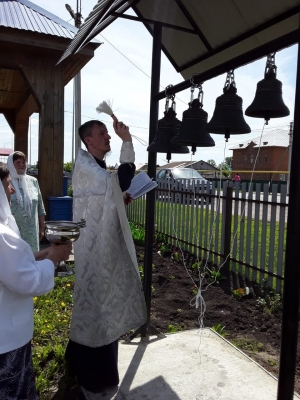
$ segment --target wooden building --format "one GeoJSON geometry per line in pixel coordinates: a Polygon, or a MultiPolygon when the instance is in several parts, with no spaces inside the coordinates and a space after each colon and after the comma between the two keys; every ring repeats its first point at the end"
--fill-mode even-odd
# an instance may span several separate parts
{"type": "Polygon", "coordinates": [[[39,174],[38,178],[46,208],[47,203],[46,199],[50,196],[62,196],[64,141],[64,87],[83,67],[94,55],[94,51],[101,44],[96,41],[91,42],[78,53],[56,66],[64,51],[76,34],[77,28],[27,0],[0,0],[0,111],[5,117],[14,134],[14,149],[28,154],[28,135],[29,117],[35,112],[39,112],[39,145],[38,154],[39,174]]]}
{"type": "Polygon", "coordinates": [[[258,137],[239,144],[230,150],[233,150],[232,169],[232,177],[238,172],[242,179],[250,180],[254,168],[253,179],[260,180],[274,181],[279,180],[283,181],[288,180],[289,139],[289,130],[284,130],[276,129],[262,135],[262,138],[258,137]]]}

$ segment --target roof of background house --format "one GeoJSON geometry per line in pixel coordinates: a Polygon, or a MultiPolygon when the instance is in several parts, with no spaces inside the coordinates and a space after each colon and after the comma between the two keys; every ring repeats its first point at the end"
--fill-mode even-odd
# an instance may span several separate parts
{"type": "Polygon", "coordinates": [[[136,168],[136,171],[147,170],[148,170],[148,164],[146,163],[137,163],[135,164],[136,168]]]}
{"type": "Polygon", "coordinates": [[[220,170],[209,163],[205,161],[201,160],[198,161],[192,161],[194,162],[188,161],[178,161],[169,163],[159,167],[158,169],[171,168],[180,168],[178,167],[184,168],[188,167],[194,164],[200,163],[204,163],[211,166],[213,168],[217,170],[220,170]]]}
{"type": "Polygon", "coordinates": [[[276,129],[262,135],[262,137],[260,136],[247,140],[249,141],[242,142],[236,146],[233,147],[229,149],[231,150],[244,149],[248,147],[252,141],[255,145],[254,148],[263,147],[288,147],[289,143],[289,130],[276,129]]]}
{"type": "Polygon", "coordinates": [[[9,156],[14,150],[10,148],[0,148],[0,156],[9,156]]]}
{"type": "Polygon", "coordinates": [[[190,165],[194,163],[195,162],[187,161],[176,161],[178,162],[173,162],[160,166],[159,169],[168,168],[173,168],[180,167],[185,168],[185,167],[190,165]]]}
{"type": "Polygon", "coordinates": [[[36,32],[51,35],[73,39],[78,30],[77,28],[33,3],[27,0],[0,0],[0,26],[17,29],[36,32]]]}

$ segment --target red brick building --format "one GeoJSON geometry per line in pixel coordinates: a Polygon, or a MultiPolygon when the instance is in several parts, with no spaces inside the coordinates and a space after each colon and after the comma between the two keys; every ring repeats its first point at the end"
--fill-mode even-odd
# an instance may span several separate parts
{"type": "Polygon", "coordinates": [[[232,169],[232,178],[237,173],[239,173],[242,179],[251,179],[252,172],[254,168],[253,180],[262,180],[273,181],[280,180],[284,181],[288,180],[289,139],[289,130],[284,130],[276,129],[264,134],[261,139],[260,136],[239,144],[230,150],[233,150],[232,169]]]}

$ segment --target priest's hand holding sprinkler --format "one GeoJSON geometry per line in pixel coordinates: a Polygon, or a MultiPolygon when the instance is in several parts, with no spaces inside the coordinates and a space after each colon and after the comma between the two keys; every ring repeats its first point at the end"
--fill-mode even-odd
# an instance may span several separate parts
{"type": "MultiPolygon", "coordinates": [[[[116,134],[121,138],[123,142],[132,142],[132,137],[129,131],[129,127],[124,124],[122,123],[124,122],[119,122],[117,118],[114,114],[112,108],[112,102],[108,101],[104,101],[101,103],[99,105],[95,110],[99,113],[104,113],[111,116],[113,120],[113,127],[116,134]]],[[[127,193],[124,198],[124,202],[126,206],[132,203],[133,201],[127,193]]]]}
{"type": "Polygon", "coordinates": [[[113,125],[115,132],[123,141],[124,142],[132,142],[132,138],[130,133],[129,131],[129,127],[124,124],[122,123],[124,122],[119,122],[117,118],[114,114],[112,108],[112,104],[113,103],[108,100],[101,103],[100,103],[96,110],[99,113],[104,113],[110,115],[113,119],[113,125]]]}

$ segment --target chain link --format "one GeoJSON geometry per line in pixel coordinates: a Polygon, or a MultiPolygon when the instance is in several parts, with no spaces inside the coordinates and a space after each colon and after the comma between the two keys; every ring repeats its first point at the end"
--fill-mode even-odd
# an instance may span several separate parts
{"type": "Polygon", "coordinates": [[[175,100],[175,94],[168,94],[168,90],[172,87],[173,87],[173,85],[169,85],[165,88],[166,102],[165,107],[165,111],[168,111],[169,107],[169,100],[173,101],[172,102],[171,106],[175,111],[175,108],[176,104],[174,98],[175,100]]]}
{"type": "Polygon", "coordinates": [[[277,71],[277,66],[275,64],[275,54],[276,54],[275,52],[273,53],[268,54],[267,59],[265,70],[265,77],[269,75],[273,72],[275,75],[276,77],[277,71]]]}
{"type": "Polygon", "coordinates": [[[226,91],[229,90],[230,87],[236,87],[234,72],[234,70],[231,70],[227,72],[227,74],[225,83],[224,88],[226,91]]]}
{"type": "Polygon", "coordinates": [[[195,83],[194,78],[200,74],[194,73],[190,79],[191,85],[192,83],[191,90],[191,97],[190,102],[191,104],[194,98],[194,93],[195,89],[199,89],[198,96],[197,96],[200,103],[203,104],[203,91],[202,86],[203,82],[197,83],[195,83]]]}

